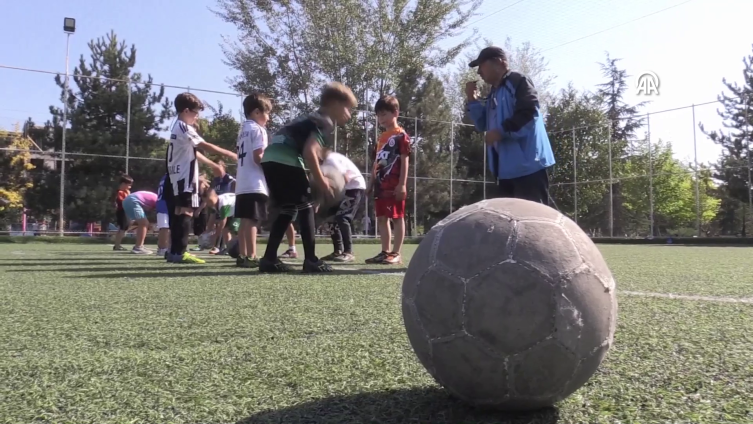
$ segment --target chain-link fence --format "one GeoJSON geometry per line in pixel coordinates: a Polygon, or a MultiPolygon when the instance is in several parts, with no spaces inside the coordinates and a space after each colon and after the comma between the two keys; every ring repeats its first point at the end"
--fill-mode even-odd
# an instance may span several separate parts
{"type": "MultiPolygon", "coordinates": [[[[3,128],[0,150],[4,188],[3,230],[14,232],[96,233],[110,230],[115,210],[113,199],[120,175],[129,174],[135,181],[132,191],[143,190],[155,191],[163,172],[167,132],[175,117],[166,115],[176,95],[187,90],[195,93],[210,106],[203,116],[209,119],[200,130],[207,140],[234,150],[238,126],[242,118],[242,94],[138,81],[125,81],[71,74],[70,85],[98,91],[97,103],[76,96],[73,89],[56,105],[40,104],[38,110],[14,111],[11,104],[0,100],[0,124],[3,128]]],[[[715,114],[721,103],[711,102],[641,115],[635,135],[622,140],[613,133],[623,127],[607,120],[560,123],[547,118],[547,128],[557,162],[549,171],[551,205],[574,220],[591,235],[604,237],[693,236],[712,235],[710,228],[727,196],[719,186],[737,178],[747,197],[736,195],[740,210],[727,225],[726,234],[744,233],[752,210],[750,165],[748,100],[741,142],[745,157],[724,161],[721,167],[709,167],[717,162],[718,151],[711,155],[713,143],[699,128],[699,123],[715,114]],[[720,174],[735,174],[722,181],[720,174]]],[[[412,152],[408,174],[406,214],[408,236],[421,235],[448,214],[461,207],[496,195],[498,185],[487,170],[487,154],[482,134],[467,123],[422,116],[401,116],[399,122],[412,140],[412,152]]],[[[380,131],[373,111],[357,111],[349,124],[338,128],[330,141],[332,149],[349,157],[370,178],[380,131]]],[[[0,66],[3,81],[10,84],[18,77],[18,84],[51,84],[52,74],[64,81],[66,75],[0,66]]],[[[366,198],[357,218],[357,233],[376,235],[373,199],[366,198]]],[[[235,174],[234,165],[227,163],[228,172],[235,174]]],[[[448,110],[447,116],[459,115],[448,110]]]]}

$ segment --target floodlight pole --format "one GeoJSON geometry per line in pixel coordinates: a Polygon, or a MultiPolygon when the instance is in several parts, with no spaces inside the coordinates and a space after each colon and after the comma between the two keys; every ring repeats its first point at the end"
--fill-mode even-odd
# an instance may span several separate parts
{"type": "Polygon", "coordinates": [[[66,145],[66,131],[68,115],[68,102],[69,80],[69,49],[70,37],[75,31],[75,20],[73,27],[69,27],[68,17],[64,21],[64,30],[66,33],[66,47],[65,70],[64,95],[64,102],[62,126],[61,155],[60,184],[59,213],[58,221],[59,235],[64,237],[64,219],[65,177],[66,145]]]}

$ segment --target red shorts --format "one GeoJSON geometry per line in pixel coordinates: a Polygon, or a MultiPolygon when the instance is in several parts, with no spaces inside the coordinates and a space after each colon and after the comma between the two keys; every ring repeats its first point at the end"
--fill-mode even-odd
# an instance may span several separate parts
{"type": "Polygon", "coordinates": [[[375,200],[375,209],[377,217],[385,217],[391,219],[395,219],[404,218],[405,214],[405,200],[398,201],[394,198],[379,198],[375,200]]]}

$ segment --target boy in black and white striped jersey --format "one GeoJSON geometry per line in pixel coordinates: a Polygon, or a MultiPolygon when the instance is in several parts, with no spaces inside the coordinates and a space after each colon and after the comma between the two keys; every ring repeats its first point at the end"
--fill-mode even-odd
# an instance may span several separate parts
{"type": "Polygon", "coordinates": [[[199,185],[199,174],[198,161],[209,161],[199,151],[220,155],[237,160],[236,154],[212,144],[206,142],[196,131],[194,127],[200,113],[204,108],[203,104],[193,93],[181,93],[175,99],[174,103],[178,118],[172,128],[170,139],[166,154],[166,167],[172,190],[174,207],[170,224],[171,242],[170,252],[167,256],[167,261],[171,263],[205,263],[205,261],[194,256],[187,252],[188,239],[191,229],[191,219],[195,209],[200,206],[199,185]]]}

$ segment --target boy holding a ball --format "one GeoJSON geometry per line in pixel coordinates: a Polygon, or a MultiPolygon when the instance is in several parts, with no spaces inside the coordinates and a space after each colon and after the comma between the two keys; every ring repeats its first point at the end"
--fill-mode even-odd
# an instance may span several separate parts
{"type": "Polygon", "coordinates": [[[304,251],[303,271],[312,273],[331,272],[332,268],[315,255],[315,214],[310,182],[305,170],[309,170],[316,186],[322,193],[330,192],[330,187],[323,174],[320,166],[326,137],[334,130],[334,126],[346,124],[351,119],[351,110],[357,106],[357,100],[349,87],[336,82],[325,85],[320,98],[321,106],[317,112],[306,114],[287,124],[272,137],[268,146],[264,151],[261,163],[268,189],[270,202],[278,208],[280,212],[271,227],[268,242],[264,256],[259,261],[259,272],[266,273],[290,272],[292,268],[277,257],[278,248],[290,225],[297,217],[304,251]]]}

